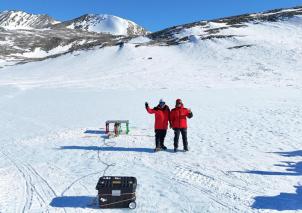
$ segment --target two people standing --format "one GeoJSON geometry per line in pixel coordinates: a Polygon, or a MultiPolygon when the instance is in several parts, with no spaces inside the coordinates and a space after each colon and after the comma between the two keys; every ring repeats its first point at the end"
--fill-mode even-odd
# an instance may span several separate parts
{"type": "Polygon", "coordinates": [[[187,130],[187,118],[192,118],[193,115],[190,109],[185,108],[183,104],[181,99],[177,99],[176,102],[175,108],[170,111],[169,107],[167,106],[165,102],[161,99],[159,102],[158,106],[151,109],[146,101],[145,105],[147,112],[151,114],[155,114],[155,144],[156,146],[155,151],[165,150],[168,148],[164,144],[164,142],[168,127],[168,123],[170,124],[170,128],[174,129],[174,152],[178,152],[178,143],[180,134],[182,135],[184,151],[188,151],[187,130]]]}

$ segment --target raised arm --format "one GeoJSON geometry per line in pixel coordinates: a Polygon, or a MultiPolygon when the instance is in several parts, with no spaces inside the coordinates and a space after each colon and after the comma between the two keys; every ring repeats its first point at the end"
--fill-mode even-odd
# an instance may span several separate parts
{"type": "Polygon", "coordinates": [[[149,114],[153,114],[156,113],[156,110],[151,109],[149,106],[148,102],[146,102],[145,105],[145,107],[147,111],[149,114]]]}

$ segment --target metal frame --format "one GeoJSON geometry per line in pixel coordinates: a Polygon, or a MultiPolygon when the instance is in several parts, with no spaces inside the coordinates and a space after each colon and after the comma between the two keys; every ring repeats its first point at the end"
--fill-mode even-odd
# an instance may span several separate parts
{"type": "Polygon", "coordinates": [[[107,120],[105,124],[106,126],[106,133],[107,135],[110,131],[110,124],[114,124],[114,130],[115,136],[117,136],[122,133],[122,125],[120,124],[126,124],[126,134],[129,134],[129,120],[107,120]]]}

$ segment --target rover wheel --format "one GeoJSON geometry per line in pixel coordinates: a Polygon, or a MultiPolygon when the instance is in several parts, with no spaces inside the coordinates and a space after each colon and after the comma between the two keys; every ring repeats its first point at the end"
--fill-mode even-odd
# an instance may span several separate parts
{"type": "Polygon", "coordinates": [[[129,204],[129,208],[131,209],[135,209],[136,207],[136,202],[132,202],[130,203],[129,204]]]}

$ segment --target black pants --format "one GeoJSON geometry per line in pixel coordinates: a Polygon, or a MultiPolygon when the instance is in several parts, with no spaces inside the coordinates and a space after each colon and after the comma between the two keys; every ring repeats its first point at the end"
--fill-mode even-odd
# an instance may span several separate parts
{"type": "Polygon", "coordinates": [[[167,130],[156,129],[155,132],[155,144],[157,148],[160,148],[164,146],[164,141],[167,131],[167,130]]]}
{"type": "Polygon", "coordinates": [[[180,134],[181,132],[183,142],[183,146],[185,150],[186,149],[188,148],[187,133],[187,129],[185,128],[175,128],[174,131],[174,148],[178,148],[178,143],[180,134]]]}

